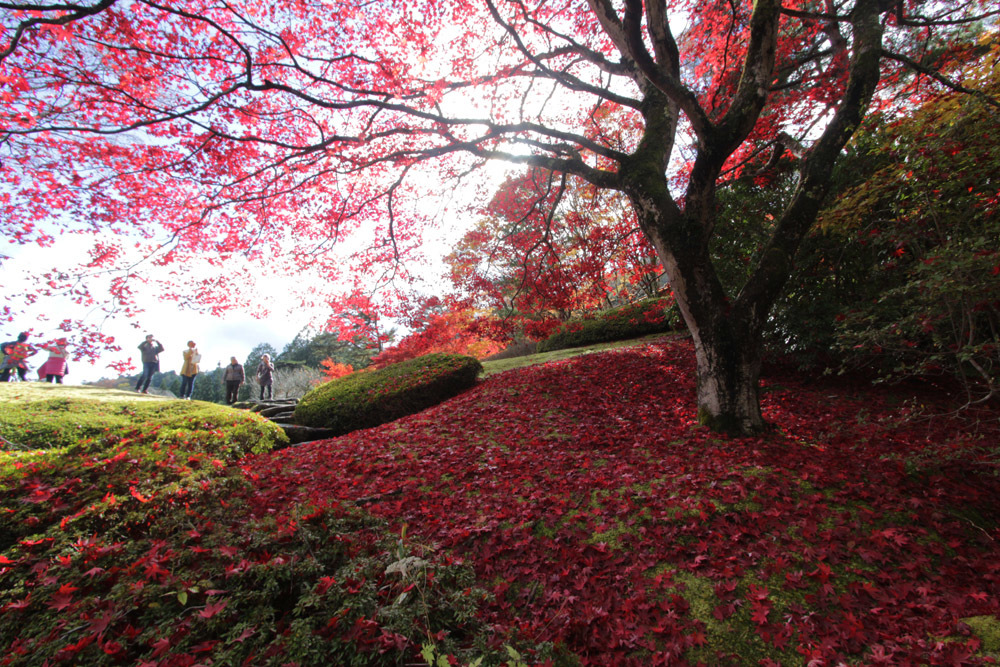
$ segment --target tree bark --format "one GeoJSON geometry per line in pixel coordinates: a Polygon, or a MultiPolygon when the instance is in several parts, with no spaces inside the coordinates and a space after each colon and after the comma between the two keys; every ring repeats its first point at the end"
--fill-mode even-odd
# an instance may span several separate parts
{"type": "Polygon", "coordinates": [[[736,435],[750,435],[762,432],[766,426],[759,407],[759,384],[763,344],[762,330],[770,304],[754,304],[753,308],[745,309],[730,301],[717,277],[708,256],[707,243],[699,247],[678,249],[677,242],[671,247],[662,242],[663,224],[650,227],[648,232],[671,280],[671,287],[693,342],[696,358],[697,404],[698,421],[715,431],[736,435]]]}
{"type": "Polygon", "coordinates": [[[716,326],[692,331],[696,355],[697,381],[698,421],[715,431],[736,435],[757,434],[766,427],[759,406],[759,385],[761,362],[761,336],[734,329],[731,322],[718,322],[716,326]]]}
{"type": "Polygon", "coordinates": [[[732,105],[718,124],[687,110],[690,100],[674,91],[673,73],[656,70],[656,64],[643,50],[636,22],[639,4],[631,1],[633,20],[623,25],[625,46],[654,89],[647,85],[641,110],[647,123],[636,151],[621,162],[618,187],[627,194],[637,214],[640,226],[656,249],[693,340],[696,355],[698,420],[714,430],[741,435],[760,433],[766,427],[759,406],[759,385],[764,328],[769,312],[792,271],[795,253],[816,217],[830,185],[830,176],[836,158],[864,117],[880,77],[879,64],[883,27],[879,19],[880,5],[876,0],[859,0],[851,16],[854,39],[846,85],[839,104],[818,140],[799,160],[799,183],[749,278],[737,295],[728,296],[717,276],[708,251],[717,216],[716,190],[723,165],[758,120],[774,68],[774,43],[781,4],[773,0],[755,2],[751,45],[747,54],[740,85],[732,105]],[[683,107],[697,135],[697,153],[681,205],[671,196],[664,172],[673,144],[677,113],[683,107]]]}

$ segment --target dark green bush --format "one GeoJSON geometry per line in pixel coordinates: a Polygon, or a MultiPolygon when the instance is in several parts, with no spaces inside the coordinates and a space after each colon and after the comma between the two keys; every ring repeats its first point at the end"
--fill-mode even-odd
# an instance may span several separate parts
{"type": "Polygon", "coordinates": [[[670,317],[668,310],[675,304],[672,296],[646,299],[600,313],[596,317],[568,322],[555,333],[538,344],[537,353],[598,343],[634,338],[655,333],[671,331],[670,317]]]}
{"type": "Polygon", "coordinates": [[[353,373],[320,386],[303,396],[296,408],[294,418],[298,424],[334,429],[340,434],[376,426],[428,408],[456,395],[473,385],[483,368],[477,359],[468,356],[437,353],[423,356],[370,372],[353,373]]]}

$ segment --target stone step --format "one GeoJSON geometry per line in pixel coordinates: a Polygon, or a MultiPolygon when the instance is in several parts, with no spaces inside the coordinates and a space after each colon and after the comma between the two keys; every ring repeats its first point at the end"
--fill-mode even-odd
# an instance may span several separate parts
{"type": "Polygon", "coordinates": [[[336,432],[332,429],[310,427],[293,424],[276,422],[276,425],[283,429],[289,439],[291,444],[298,444],[315,440],[329,439],[336,436],[336,432]]]}
{"type": "Polygon", "coordinates": [[[290,414],[294,412],[294,407],[287,405],[272,405],[259,410],[258,414],[266,418],[275,418],[279,415],[286,413],[290,414]]]}
{"type": "Polygon", "coordinates": [[[235,402],[231,407],[248,410],[255,412],[260,412],[268,408],[281,407],[287,409],[298,404],[298,399],[284,399],[269,401],[260,401],[253,399],[251,400],[235,402]]]}

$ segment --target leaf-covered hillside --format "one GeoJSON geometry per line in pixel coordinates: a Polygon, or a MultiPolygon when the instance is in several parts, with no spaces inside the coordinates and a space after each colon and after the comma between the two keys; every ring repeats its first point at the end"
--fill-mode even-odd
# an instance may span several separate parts
{"type": "Polygon", "coordinates": [[[778,429],[760,438],[726,439],[696,425],[689,343],[668,341],[510,371],[445,404],[392,425],[248,461],[244,467],[279,515],[297,506],[367,498],[367,509],[474,566],[480,583],[495,596],[481,613],[495,643],[534,644],[540,657],[570,664],[803,664],[816,657],[824,665],[850,659],[868,664],[983,664],[1000,657],[996,615],[1000,609],[1000,480],[995,476],[1000,429],[995,414],[983,415],[975,429],[946,417],[902,422],[917,406],[862,388],[781,376],[764,382],[764,414],[778,429]]]}
{"type": "MultiPolygon", "coordinates": [[[[690,342],[664,339],[495,374],[451,401],[392,423],[333,439],[251,456],[226,467],[201,466],[196,477],[128,493],[149,463],[127,455],[116,499],[103,498],[0,553],[0,665],[138,664],[371,665],[420,664],[421,654],[439,664],[503,664],[515,653],[527,664],[612,665],[994,664],[1000,657],[1000,479],[996,474],[1000,425],[996,410],[930,418],[948,407],[944,396],[913,400],[847,383],[778,373],[766,378],[762,401],[774,431],[754,438],[724,438],[696,424],[690,342]]],[[[4,483],[5,508],[31,504],[36,489],[80,488],[71,458],[58,467],[63,479],[46,479],[30,453],[16,453],[4,483]],[[9,481],[30,474],[28,493],[9,481]]],[[[75,464],[90,473],[119,461],[90,455],[75,464]]],[[[131,442],[114,439],[114,452],[137,451],[131,442]]]]}

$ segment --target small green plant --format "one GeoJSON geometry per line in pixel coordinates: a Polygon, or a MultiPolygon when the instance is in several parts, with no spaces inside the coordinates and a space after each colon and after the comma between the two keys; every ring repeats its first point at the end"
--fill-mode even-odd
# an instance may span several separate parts
{"type": "Polygon", "coordinates": [[[638,337],[655,333],[671,331],[671,318],[668,311],[674,306],[674,300],[671,296],[647,299],[606,311],[590,318],[570,321],[546,339],[538,343],[537,352],[541,353],[560,349],[638,337]]]}
{"type": "Polygon", "coordinates": [[[374,371],[353,373],[326,383],[306,394],[297,405],[294,418],[297,423],[309,426],[329,428],[341,434],[364,428],[370,428],[428,408],[456,395],[473,385],[483,368],[477,359],[468,356],[437,353],[423,356],[374,371]]]}

